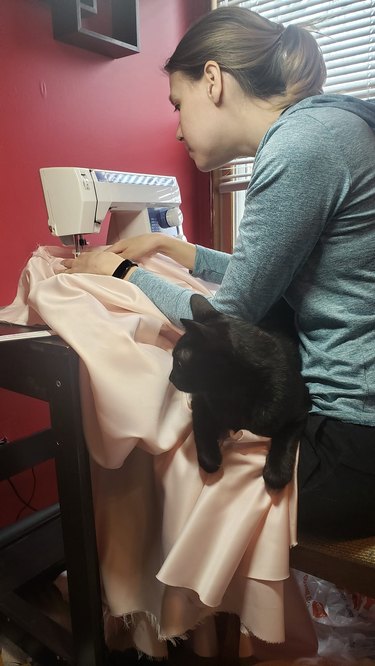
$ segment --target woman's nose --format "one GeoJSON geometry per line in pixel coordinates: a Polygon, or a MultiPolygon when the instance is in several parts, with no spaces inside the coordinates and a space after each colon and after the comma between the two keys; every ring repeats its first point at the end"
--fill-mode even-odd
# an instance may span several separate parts
{"type": "Polygon", "coordinates": [[[183,141],[183,135],[182,133],[180,123],[177,128],[176,135],[176,139],[179,141],[183,141]]]}

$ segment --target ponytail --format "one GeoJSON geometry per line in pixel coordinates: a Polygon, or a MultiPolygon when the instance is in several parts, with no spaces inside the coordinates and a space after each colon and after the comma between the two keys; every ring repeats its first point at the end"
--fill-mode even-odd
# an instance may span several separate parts
{"type": "Polygon", "coordinates": [[[278,51],[275,55],[274,60],[279,71],[280,78],[284,84],[283,94],[285,106],[291,105],[309,96],[321,94],[326,77],[326,68],[322,54],[316,40],[308,30],[300,26],[290,25],[284,29],[279,45],[278,51]]]}

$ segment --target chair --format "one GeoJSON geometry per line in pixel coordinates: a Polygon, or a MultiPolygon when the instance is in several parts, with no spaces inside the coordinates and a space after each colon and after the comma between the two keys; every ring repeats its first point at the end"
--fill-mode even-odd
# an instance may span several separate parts
{"type": "Polygon", "coordinates": [[[322,537],[315,537],[305,534],[300,537],[298,546],[291,550],[290,559],[291,567],[333,583],[340,589],[345,589],[354,593],[360,593],[375,599],[375,537],[347,540],[335,540],[322,537]]]}

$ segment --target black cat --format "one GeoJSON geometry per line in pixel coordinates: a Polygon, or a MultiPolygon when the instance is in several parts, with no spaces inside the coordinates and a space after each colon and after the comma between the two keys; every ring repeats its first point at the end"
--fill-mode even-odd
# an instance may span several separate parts
{"type": "Polygon", "coordinates": [[[257,326],[237,318],[221,314],[201,295],[193,294],[190,301],[194,320],[181,319],[186,332],[178,341],[173,352],[173,367],[169,380],[180,390],[192,394],[192,406],[193,426],[199,464],[207,472],[217,472],[222,460],[220,441],[228,435],[229,430],[237,431],[245,428],[256,434],[273,438],[263,472],[264,479],[269,489],[280,490],[290,481],[293,475],[297,446],[305,424],[310,405],[309,395],[300,372],[300,360],[294,327],[285,301],[280,301],[257,326]]]}

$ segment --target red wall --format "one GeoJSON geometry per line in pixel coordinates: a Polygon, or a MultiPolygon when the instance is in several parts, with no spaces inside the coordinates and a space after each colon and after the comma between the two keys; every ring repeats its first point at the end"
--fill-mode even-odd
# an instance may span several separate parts
{"type": "MultiPolygon", "coordinates": [[[[6,305],[13,300],[20,272],[36,245],[56,244],[47,227],[47,217],[39,177],[39,168],[43,166],[83,166],[150,173],[177,175],[182,195],[185,233],[192,242],[210,243],[208,176],[198,172],[181,145],[175,140],[176,118],[168,99],[168,79],[160,69],[190,22],[209,8],[209,0],[140,0],[140,53],[115,60],[53,40],[51,11],[47,0],[0,0],[0,178],[0,256],[1,260],[0,305],[6,305]]],[[[49,422],[46,405],[0,390],[0,438],[5,435],[10,440],[26,435],[31,428],[42,428],[49,422]]],[[[37,492],[33,503],[39,506],[55,500],[55,484],[52,466],[37,467],[37,492]]],[[[0,484],[0,526],[15,519],[21,505],[6,481],[0,484]]],[[[29,472],[14,479],[26,496],[32,480],[29,472]]],[[[101,233],[95,242],[105,243],[101,233]]]]}

